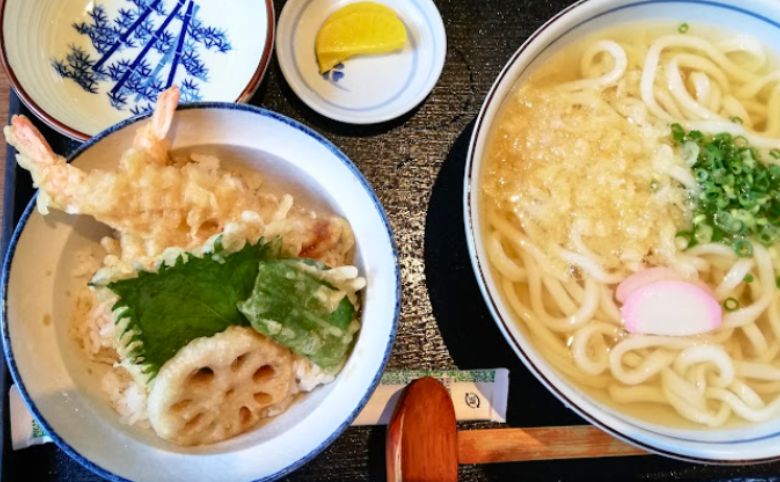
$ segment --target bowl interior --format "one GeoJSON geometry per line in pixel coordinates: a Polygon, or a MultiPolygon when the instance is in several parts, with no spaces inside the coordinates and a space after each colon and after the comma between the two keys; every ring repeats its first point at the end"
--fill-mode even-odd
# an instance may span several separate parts
{"type": "Polygon", "coordinates": [[[245,100],[256,88],[268,62],[273,41],[273,8],[270,0],[239,0],[221,3],[196,0],[158,0],[147,2],[134,2],[129,0],[52,2],[43,0],[6,0],[2,7],[2,38],[3,56],[13,84],[26,104],[54,128],[71,137],[86,139],[119,121],[150,109],[158,92],[173,84],[181,87],[183,102],[245,100]]]}
{"type": "MultiPolygon", "coordinates": [[[[97,241],[110,230],[87,216],[68,216],[57,211],[43,218],[30,204],[19,224],[6,261],[6,286],[5,347],[15,381],[20,385],[24,397],[58,443],[86,464],[106,475],[114,474],[127,479],[190,480],[247,480],[290,471],[326,447],[354,418],[377,382],[392,343],[399,306],[399,283],[395,250],[382,208],[358,171],[334,146],[291,120],[260,109],[225,104],[182,109],[176,115],[172,135],[174,152],[191,151],[218,154],[227,168],[259,170],[267,179],[281,178],[286,185],[276,189],[303,192],[295,202],[326,204],[325,210],[343,215],[352,225],[358,247],[355,262],[369,282],[364,294],[361,331],[347,364],[334,382],[299,398],[286,412],[248,433],[222,443],[197,448],[179,448],[156,437],[151,430],[121,424],[102,393],[100,379],[101,366],[87,362],[69,332],[73,297],[90,275],[73,278],[81,250],[101,253],[97,241]]],[[[84,168],[110,168],[131,142],[137,125],[132,123],[107,134],[74,156],[74,164],[84,168]]]]}
{"type": "Polygon", "coordinates": [[[683,0],[632,1],[591,0],[573,5],[540,29],[515,53],[499,76],[488,95],[476,124],[466,170],[464,201],[468,243],[480,287],[496,322],[515,352],[540,381],[568,406],[592,422],[634,443],[667,455],[689,459],[721,462],[749,459],[757,460],[780,456],[780,450],[767,441],[780,432],[780,416],[768,423],[716,429],[676,428],[640,419],[604,405],[553,369],[528,338],[524,327],[515,321],[512,311],[504,300],[489,265],[482,234],[480,180],[483,158],[493,123],[516,85],[523,82],[533,70],[563,48],[599,31],[631,22],[666,23],[710,26],[731,33],[746,32],[758,38],[769,51],[776,49],[774,40],[780,33],[780,9],[777,4],[763,1],[745,1],[737,5],[715,1],[683,0]]]}

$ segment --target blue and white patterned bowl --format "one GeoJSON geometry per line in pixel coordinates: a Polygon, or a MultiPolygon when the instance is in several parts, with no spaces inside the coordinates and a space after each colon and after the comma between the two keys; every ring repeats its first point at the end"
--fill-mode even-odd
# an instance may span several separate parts
{"type": "Polygon", "coordinates": [[[606,406],[589,396],[554,369],[531,341],[515,319],[488,264],[480,212],[480,175],[491,127],[516,82],[525,79],[533,69],[565,45],[576,42],[597,31],[629,22],[650,21],[686,22],[692,25],[705,24],[733,32],[747,32],[759,39],[775,56],[780,56],[777,41],[780,37],[780,3],[776,0],[742,0],[738,2],[726,0],[580,0],[556,15],[540,28],[515,52],[499,75],[487,96],[476,122],[467,159],[464,183],[464,212],[467,240],[473,267],[484,298],[498,327],[525,366],[564,404],[595,425],[630,443],[661,455],[703,463],[736,464],[780,459],[780,416],[763,423],[722,429],[676,429],[662,424],[643,421],[606,406]]]}
{"type": "Polygon", "coordinates": [[[72,138],[83,140],[124,119],[150,110],[159,92],[174,84],[180,86],[183,102],[210,101],[242,102],[248,100],[260,84],[270,59],[274,36],[274,12],[271,0],[232,0],[226,3],[207,0],[76,0],[61,1],[39,0],[5,0],[0,3],[0,36],[2,43],[0,59],[16,92],[29,108],[56,130],[72,138]]]}
{"type": "MultiPolygon", "coordinates": [[[[354,231],[357,248],[355,263],[367,279],[361,312],[362,327],[347,363],[333,382],[300,397],[288,410],[258,428],[230,440],[206,446],[180,447],[160,439],[149,429],[121,424],[100,389],[100,366],[87,361],[69,331],[73,295],[85,280],[73,280],[72,271],[79,263],[76,254],[86,248],[93,249],[108,229],[87,216],[70,216],[57,211],[44,218],[35,209],[35,199],[28,204],[10,242],[2,270],[2,342],[11,375],[28,407],[61,449],[83,465],[109,480],[215,482],[277,479],[308,462],[335,440],[360,412],[379,381],[393,343],[400,306],[400,276],[397,252],[384,210],[365,178],[341,151],[317,133],[287,117],[252,106],[224,103],[204,103],[179,108],[172,126],[172,148],[214,154],[233,167],[275,173],[296,192],[300,187],[328,203],[331,210],[348,219],[354,231]]],[[[106,130],[87,142],[71,158],[72,164],[84,168],[111,169],[132,142],[141,119],[132,119],[106,130]]]]}

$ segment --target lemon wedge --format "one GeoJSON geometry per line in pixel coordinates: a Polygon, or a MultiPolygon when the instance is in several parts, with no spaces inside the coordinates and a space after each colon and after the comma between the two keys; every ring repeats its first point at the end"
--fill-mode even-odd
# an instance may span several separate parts
{"type": "Polygon", "coordinates": [[[401,49],[407,43],[407,32],[403,23],[392,9],[382,4],[371,2],[356,2],[348,5],[336,11],[327,18],[318,32],[316,38],[315,47],[320,73],[325,73],[346,59],[359,55],[387,53],[401,49]]]}

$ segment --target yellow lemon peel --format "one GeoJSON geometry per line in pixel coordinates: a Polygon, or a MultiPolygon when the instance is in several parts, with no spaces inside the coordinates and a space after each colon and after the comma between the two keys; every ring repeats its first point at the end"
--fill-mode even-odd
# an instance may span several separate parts
{"type": "Polygon", "coordinates": [[[358,55],[384,54],[401,49],[407,43],[407,32],[403,23],[392,9],[382,4],[371,2],[356,2],[348,5],[331,14],[325,21],[316,36],[315,47],[320,73],[324,73],[345,60],[358,55]]]}

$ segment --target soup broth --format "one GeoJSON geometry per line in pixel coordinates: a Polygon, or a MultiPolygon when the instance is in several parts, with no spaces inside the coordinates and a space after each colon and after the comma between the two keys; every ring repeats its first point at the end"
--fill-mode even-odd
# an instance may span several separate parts
{"type": "Polygon", "coordinates": [[[780,166],[780,70],[766,48],[754,39],[697,25],[643,23],[607,30],[563,48],[514,87],[491,129],[480,179],[480,207],[485,245],[493,276],[517,322],[547,361],[567,379],[609,407],[647,421],[686,428],[720,427],[767,420],[780,414],[780,314],[778,242],[774,234],[780,215],[771,208],[780,198],[774,180],[755,206],[731,209],[728,184],[708,184],[708,151],[730,142],[747,161],[734,186],[746,181],[749,169],[770,173],[780,166]],[[717,327],[694,334],[663,333],[663,320],[649,320],[658,330],[628,330],[624,300],[619,301],[615,290],[630,276],[646,272],[654,267],[692,290],[698,290],[721,307],[717,327]],[[723,215],[702,214],[718,188],[724,188],[722,211],[733,214],[752,213],[733,233],[721,224],[723,215]],[[760,216],[766,206],[769,218],[760,216]]]}

